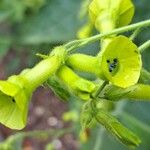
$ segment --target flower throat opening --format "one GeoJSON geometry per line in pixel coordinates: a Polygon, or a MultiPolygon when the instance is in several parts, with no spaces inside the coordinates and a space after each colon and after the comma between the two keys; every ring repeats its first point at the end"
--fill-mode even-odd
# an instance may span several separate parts
{"type": "Polygon", "coordinates": [[[118,59],[116,58],[112,58],[114,59],[108,59],[106,60],[108,68],[108,70],[111,74],[113,76],[117,73],[119,66],[118,59]]]}

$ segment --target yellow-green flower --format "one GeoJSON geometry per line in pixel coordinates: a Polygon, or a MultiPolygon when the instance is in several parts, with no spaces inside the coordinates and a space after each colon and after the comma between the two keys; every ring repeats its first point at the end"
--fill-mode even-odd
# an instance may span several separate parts
{"type": "Polygon", "coordinates": [[[124,26],[130,23],[134,14],[134,6],[131,0],[93,0],[89,6],[89,15],[91,20],[96,27],[98,31],[102,32],[106,32],[119,27],[124,26]]]}
{"type": "Polygon", "coordinates": [[[141,56],[136,45],[128,38],[124,36],[120,36],[116,37],[107,45],[105,49],[102,53],[100,57],[100,61],[102,73],[105,78],[107,79],[113,84],[120,87],[125,88],[135,84],[138,80],[140,75],[141,67],[142,67],[141,56]]]}
{"type": "Polygon", "coordinates": [[[25,127],[27,118],[28,107],[29,101],[33,91],[50,77],[55,74],[55,73],[63,62],[64,62],[64,58],[66,53],[66,51],[64,47],[60,46],[61,47],[56,47],[48,57],[40,62],[34,67],[30,69],[26,69],[19,74],[20,75],[15,75],[8,78],[8,80],[4,81],[0,81],[0,123],[1,123],[10,128],[15,129],[21,129],[25,127]]]}
{"type": "Polygon", "coordinates": [[[28,106],[30,98],[30,94],[27,91],[22,85],[21,87],[21,83],[19,77],[15,76],[11,78],[16,78],[18,78],[18,82],[20,82],[19,84],[15,83],[12,82],[14,81],[10,78],[6,81],[0,81],[0,123],[1,123],[10,128],[15,129],[21,129],[25,127],[27,118],[28,106]]]}
{"type": "Polygon", "coordinates": [[[94,92],[95,88],[96,88],[94,83],[83,78],[79,76],[73,71],[68,67],[64,65],[57,71],[57,73],[56,74],[58,78],[63,82],[61,83],[68,87],[68,90],[72,92],[74,94],[79,97],[83,100],[89,100],[91,97],[91,93],[94,92]]]}

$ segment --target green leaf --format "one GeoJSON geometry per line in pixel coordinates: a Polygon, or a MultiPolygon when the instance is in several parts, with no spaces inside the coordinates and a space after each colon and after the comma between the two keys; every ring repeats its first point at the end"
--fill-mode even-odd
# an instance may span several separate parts
{"type": "Polygon", "coordinates": [[[18,27],[19,31],[19,41],[21,40],[23,43],[28,44],[52,43],[53,41],[54,43],[63,42],[70,40],[75,38],[76,32],[80,23],[79,22],[77,18],[77,16],[78,10],[80,6],[80,0],[74,0],[76,1],[70,0],[52,0],[47,3],[40,11],[36,15],[29,18],[22,24],[18,27]]]}

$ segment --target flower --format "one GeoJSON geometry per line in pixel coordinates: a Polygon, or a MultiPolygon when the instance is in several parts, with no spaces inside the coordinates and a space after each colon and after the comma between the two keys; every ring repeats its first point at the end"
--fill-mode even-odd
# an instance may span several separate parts
{"type": "Polygon", "coordinates": [[[79,76],[73,71],[68,67],[64,65],[60,67],[56,74],[58,78],[63,82],[61,83],[68,87],[68,90],[72,92],[75,95],[79,97],[83,100],[89,100],[91,97],[91,93],[94,92],[95,88],[96,88],[94,83],[83,78],[79,76]]]}
{"type": "Polygon", "coordinates": [[[21,129],[25,127],[27,118],[28,107],[30,96],[30,95],[27,90],[27,89],[24,88],[20,81],[22,80],[20,76],[12,76],[6,81],[0,81],[0,122],[6,126],[13,129],[21,129]],[[18,81],[16,82],[14,84],[14,81],[18,81]]]}
{"type": "Polygon", "coordinates": [[[141,56],[136,45],[128,38],[124,36],[117,36],[106,46],[105,50],[101,53],[100,60],[101,67],[103,76],[107,79],[113,84],[120,87],[125,88],[135,84],[137,82],[139,78],[142,65],[141,56]]]}
{"type": "Polygon", "coordinates": [[[132,18],[134,14],[134,6],[131,0],[97,0],[93,0],[89,6],[89,15],[91,20],[96,27],[98,31],[103,32],[105,32],[114,29],[112,28],[117,28],[123,26],[124,26],[130,23],[132,18]]]}
{"type": "Polygon", "coordinates": [[[33,91],[55,73],[63,62],[64,62],[64,58],[66,54],[66,49],[62,46],[58,47],[56,47],[47,58],[41,61],[31,69],[26,69],[22,71],[19,75],[15,75],[8,78],[8,80],[4,81],[0,81],[0,122],[6,126],[13,129],[22,129],[26,124],[28,108],[29,101],[33,91]]]}

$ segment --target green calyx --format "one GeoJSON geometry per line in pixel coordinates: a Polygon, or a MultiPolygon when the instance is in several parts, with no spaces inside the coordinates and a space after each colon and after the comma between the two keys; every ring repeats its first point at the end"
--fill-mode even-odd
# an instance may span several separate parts
{"type": "Polygon", "coordinates": [[[102,73],[103,71],[102,75],[113,84],[120,87],[125,88],[135,84],[138,80],[140,76],[140,73],[142,65],[141,56],[136,45],[128,38],[124,36],[118,36],[114,38],[113,39],[106,47],[104,51],[100,54],[99,58],[101,65],[102,73]]]}
{"type": "Polygon", "coordinates": [[[87,80],[80,77],[72,71],[69,67],[65,66],[62,66],[57,72],[56,74],[59,79],[67,86],[70,91],[71,91],[77,96],[84,100],[89,100],[90,98],[91,93],[95,90],[95,86],[92,82],[87,80]]]}
{"type": "Polygon", "coordinates": [[[98,31],[103,32],[108,32],[115,28],[117,28],[123,26],[124,26],[130,23],[134,14],[134,6],[131,1],[132,0],[114,0],[93,0],[89,6],[89,15],[91,20],[96,27],[98,31]]]}
{"type": "Polygon", "coordinates": [[[47,81],[47,83],[48,85],[55,94],[57,96],[61,99],[61,100],[66,101],[72,97],[72,96],[71,92],[68,91],[67,86],[63,84],[61,80],[58,80],[60,79],[56,76],[54,76],[50,77],[47,81]]]}
{"type": "Polygon", "coordinates": [[[97,121],[101,124],[113,135],[118,138],[121,142],[130,147],[134,147],[139,145],[141,142],[141,141],[138,136],[133,133],[125,127],[114,117],[108,113],[108,112],[101,109],[97,110],[97,111],[95,115],[96,115],[95,117],[97,121]]]}
{"type": "Polygon", "coordinates": [[[85,129],[92,128],[96,123],[96,121],[94,117],[94,114],[91,107],[91,101],[89,101],[85,103],[82,107],[81,116],[80,117],[80,121],[82,128],[83,132],[85,129]]]}

